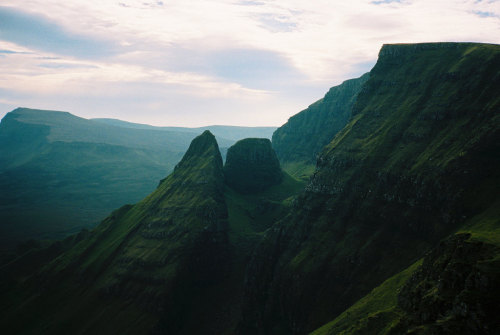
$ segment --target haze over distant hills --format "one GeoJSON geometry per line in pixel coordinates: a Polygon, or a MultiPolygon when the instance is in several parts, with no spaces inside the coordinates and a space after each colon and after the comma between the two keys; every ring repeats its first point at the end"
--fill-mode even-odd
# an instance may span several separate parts
{"type": "MultiPolygon", "coordinates": [[[[133,123],[116,119],[106,118],[93,118],[92,120],[105,124],[127,128],[157,130],[172,131],[185,132],[199,134],[206,130],[211,131],[219,141],[222,139],[227,139],[235,141],[245,138],[267,138],[271,139],[272,136],[277,127],[252,127],[232,126],[216,125],[201,127],[190,128],[186,127],[166,127],[154,126],[143,124],[133,123]]],[[[222,142],[222,147],[224,147],[224,142],[222,142]]]]}
{"type": "Polygon", "coordinates": [[[0,241],[4,247],[28,238],[47,238],[62,237],[71,232],[95,225],[113,209],[127,203],[135,203],[154,189],[160,179],[170,172],[186,150],[191,140],[205,129],[212,129],[222,147],[228,147],[237,140],[246,137],[271,137],[274,127],[251,128],[226,126],[214,126],[202,128],[157,127],[135,124],[117,120],[88,120],[63,112],[19,108],[5,115],[0,124],[0,241]]]}

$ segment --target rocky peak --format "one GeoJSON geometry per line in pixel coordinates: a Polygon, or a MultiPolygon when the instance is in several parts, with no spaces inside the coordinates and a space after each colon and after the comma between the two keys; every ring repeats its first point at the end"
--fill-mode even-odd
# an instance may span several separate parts
{"type": "Polygon", "coordinates": [[[187,151],[180,162],[179,162],[175,168],[176,172],[180,168],[190,165],[196,161],[205,160],[203,159],[209,158],[213,159],[217,166],[222,169],[223,164],[222,159],[218,145],[215,137],[209,130],[205,130],[202,134],[193,139],[187,151]]]}
{"type": "Polygon", "coordinates": [[[254,193],[265,189],[280,182],[282,178],[282,174],[279,161],[272,147],[269,139],[249,138],[238,142],[228,149],[226,163],[224,169],[226,183],[237,191],[244,193],[254,193]]]}

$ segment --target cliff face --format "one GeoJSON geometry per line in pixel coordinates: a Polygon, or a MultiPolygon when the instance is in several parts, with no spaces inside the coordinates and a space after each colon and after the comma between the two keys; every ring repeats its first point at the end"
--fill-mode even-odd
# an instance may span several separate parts
{"type": "Polygon", "coordinates": [[[239,141],[228,149],[226,161],[224,168],[226,182],[229,186],[242,193],[255,193],[266,189],[273,185],[279,184],[283,177],[279,162],[269,140],[265,139],[250,138],[239,141]]]}
{"type": "Polygon", "coordinates": [[[322,148],[332,140],[336,133],[342,129],[346,124],[351,114],[351,109],[362,86],[370,78],[368,73],[358,78],[345,81],[340,85],[331,88],[325,96],[301,112],[293,116],[282,126],[275,131],[272,138],[273,146],[280,160],[289,171],[291,173],[295,173],[298,177],[302,173],[307,172],[302,169],[297,170],[297,166],[314,165],[318,153],[322,150],[322,148]]]}
{"type": "Polygon", "coordinates": [[[359,94],[348,123],[322,151],[317,161],[317,167],[306,190],[296,201],[292,213],[269,231],[258,249],[248,270],[242,333],[287,333],[302,334],[313,330],[341,312],[385,279],[402,270],[422,255],[424,251],[455,229],[468,217],[480,213],[498,197],[491,185],[498,185],[499,160],[494,153],[498,151],[500,98],[497,93],[500,86],[500,47],[492,45],[464,44],[424,44],[420,45],[390,45],[382,47],[379,60],[359,94]]]}
{"type": "Polygon", "coordinates": [[[500,329],[500,324],[496,312],[500,291],[497,285],[500,281],[497,258],[500,253],[500,248],[496,245],[472,239],[470,234],[459,234],[443,241],[425,257],[422,266],[415,272],[401,289],[398,295],[398,305],[405,314],[394,328],[393,333],[411,328],[415,334],[438,333],[496,334],[500,329]]]}

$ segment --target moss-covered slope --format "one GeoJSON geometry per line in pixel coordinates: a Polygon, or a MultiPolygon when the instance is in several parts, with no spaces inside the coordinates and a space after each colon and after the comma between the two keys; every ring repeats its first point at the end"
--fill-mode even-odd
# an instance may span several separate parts
{"type": "Polygon", "coordinates": [[[500,281],[500,203],[494,203],[491,207],[480,214],[468,220],[459,231],[441,242],[420,261],[386,281],[352,306],[331,322],[312,333],[314,335],[357,334],[497,334],[500,330],[500,323],[497,317],[497,306],[500,296],[498,285],[500,281]]]}
{"type": "Polygon", "coordinates": [[[312,331],[343,311],[383,281],[401,271],[417,260],[440,239],[458,228],[466,218],[482,213],[498,197],[499,165],[498,151],[500,95],[500,46],[466,43],[432,43],[411,45],[387,45],[382,48],[378,61],[354,104],[352,116],[346,126],[321,153],[314,175],[289,216],[270,230],[258,249],[249,267],[241,333],[303,334],[312,331]]]}
{"type": "Polygon", "coordinates": [[[293,116],[282,126],[275,131],[272,138],[273,146],[285,170],[295,176],[306,179],[312,174],[318,153],[322,150],[322,148],[332,140],[336,133],[342,129],[346,124],[350,116],[352,107],[360,90],[369,77],[368,73],[359,78],[347,80],[340,85],[331,88],[323,98],[310,105],[308,108],[293,116]]]}
{"type": "Polygon", "coordinates": [[[221,147],[228,147],[238,140],[248,136],[270,137],[274,128],[215,126],[198,128],[161,127],[134,124],[116,120],[89,120],[64,112],[21,108],[17,108],[5,116],[0,122],[0,252],[12,249],[17,243],[26,239],[58,239],[79,231],[84,227],[91,229],[113,210],[127,203],[136,203],[153,191],[161,178],[172,171],[176,163],[180,160],[194,138],[208,128],[212,130],[221,147]]]}
{"type": "Polygon", "coordinates": [[[242,300],[245,267],[252,251],[264,231],[288,212],[292,196],[302,190],[304,185],[285,173],[279,183],[271,185],[263,191],[246,194],[239,193],[225,183],[221,156],[215,138],[207,131],[195,139],[173,173],[163,180],[154,192],[136,205],[127,205],[115,211],[91,232],[86,231],[46,247],[28,246],[32,248],[14,261],[1,267],[0,328],[12,333],[89,334],[129,333],[134,334],[166,333],[171,334],[233,334],[241,315],[239,306],[242,300]]]}
{"type": "Polygon", "coordinates": [[[19,296],[12,298],[13,307],[2,318],[3,326],[17,333],[38,332],[41,328],[47,333],[106,333],[106,323],[113,324],[119,329],[133,333],[147,333],[153,330],[178,333],[197,298],[206,289],[225,276],[228,266],[227,210],[224,198],[224,180],[222,159],[214,136],[207,131],[194,139],[185,155],[172,174],[162,181],[154,192],[136,205],[123,207],[111,215],[84,239],[52,261],[37,276],[31,276],[28,282],[19,284],[20,296],[26,295],[26,304],[19,304],[19,296]],[[38,312],[28,323],[25,314],[30,307],[38,312]],[[85,319],[81,314],[85,310],[85,319]],[[85,299],[81,297],[84,291],[85,299]]]}

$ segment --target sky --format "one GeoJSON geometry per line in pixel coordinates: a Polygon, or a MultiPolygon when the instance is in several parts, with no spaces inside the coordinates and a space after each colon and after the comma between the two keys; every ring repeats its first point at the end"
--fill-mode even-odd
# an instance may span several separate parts
{"type": "Polygon", "coordinates": [[[325,95],[329,88],[369,71],[375,63],[381,46],[387,43],[409,43],[446,41],[500,43],[500,0],[310,0],[161,0],[1,0],[0,5],[0,118],[17,107],[68,111],[84,118],[104,117],[163,126],[200,126],[217,124],[251,126],[280,126],[290,117],[325,95]]]}

